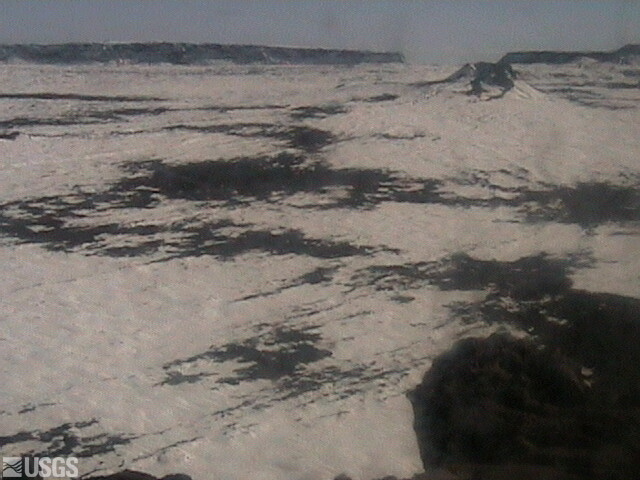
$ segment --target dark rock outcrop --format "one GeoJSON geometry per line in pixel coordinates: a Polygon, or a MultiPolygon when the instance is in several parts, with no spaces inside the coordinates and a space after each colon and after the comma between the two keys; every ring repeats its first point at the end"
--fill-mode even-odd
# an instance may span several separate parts
{"type": "Polygon", "coordinates": [[[514,80],[516,77],[516,73],[509,63],[503,62],[494,63],[482,62],[466,64],[454,73],[444,79],[440,80],[414,83],[413,86],[422,87],[426,87],[441,84],[458,84],[467,85],[471,88],[467,93],[470,95],[480,96],[484,93],[489,93],[491,98],[497,98],[501,97],[514,87],[514,80]]]}
{"type": "MultiPolygon", "coordinates": [[[[404,479],[400,479],[395,476],[386,476],[381,478],[377,478],[373,480],[457,480],[457,477],[453,477],[449,475],[444,472],[431,475],[433,474],[420,473],[415,475],[410,478],[404,479]],[[442,476],[444,473],[445,477],[442,476]]],[[[334,480],[352,480],[352,478],[344,474],[341,474],[334,478],[334,480]]]]}
{"type": "Polygon", "coordinates": [[[640,470],[640,408],[636,405],[604,400],[579,364],[558,352],[543,349],[528,341],[495,335],[485,339],[467,339],[460,342],[449,352],[436,359],[420,385],[411,394],[415,415],[414,423],[423,462],[426,467],[439,466],[473,475],[486,480],[503,478],[507,469],[518,473],[514,478],[539,478],[633,480],[640,470]]]}
{"type": "Polygon", "coordinates": [[[514,82],[515,74],[510,64],[506,63],[493,63],[481,62],[473,64],[474,70],[474,78],[470,81],[471,88],[470,95],[479,95],[485,91],[487,86],[498,87],[505,93],[513,88],[514,82]]]}
{"type": "MultiPolygon", "coordinates": [[[[85,480],[193,480],[190,476],[182,474],[171,474],[161,477],[161,478],[142,472],[127,469],[113,474],[102,476],[81,477],[85,480]]],[[[37,474],[30,480],[43,480],[41,475],[37,474]]],[[[17,478],[28,478],[26,475],[17,478]]]]}
{"type": "Polygon", "coordinates": [[[19,132],[15,131],[10,131],[12,132],[0,132],[0,140],[14,140],[19,136],[19,132]]]}
{"type": "Polygon", "coordinates": [[[630,44],[610,52],[594,51],[528,51],[510,52],[503,56],[499,63],[515,63],[528,64],[535,63],[558,64],[564,64],[577,61],[583,59],[590,59],[602,62],[621,63],[629,63],[635,58],[640,58],[640,44],[630,44]]]}
{"type": "Polygon", "coordinates": [[[130,470],[124,470],[124,471],[105,476],[87,477],[86,480],[191,480],[191,477],[183,474],[172,474],[159,478],[146,473],[130,470]]]}
{"type": "Polygon", "coordinates": [[[113,62],[139,64],[151,64],[164,63],[185,65],[204,64],[216,61],[225,61],[241,64],[348,64],[371,63],[401,63],[405,60],[401,53],[309,48],[278,47],[246,45],[200,44],[184,43],[76,43],[43,45],[39,44],[26,44],[0,45],[0,61],[5,62],[18,60],[35,63],[60,64],[104,63],[113,62]]]}

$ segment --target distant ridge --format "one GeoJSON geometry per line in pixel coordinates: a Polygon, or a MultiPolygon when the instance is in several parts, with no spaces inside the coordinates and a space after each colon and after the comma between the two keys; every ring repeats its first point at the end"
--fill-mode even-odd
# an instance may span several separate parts
{"type": "Polygon", "coordinates": [[[250,45],[197,44],[191,43],[67,43],[49,45],[29,44],[0,45],[0,62],[21,61],[33,63],[56,64],[72,64],[116,62],[138,64],[150,64],[165,63],[183,65],[191,65],[206,64],[218,61],[226,61],[239,64],[346,64],[373,63],[404,63],[404,58],[401,53],[322,49],[316,48],[278,47],[250,45]]]}
{"type": "Polygon", "coordinates": [[[630,44],[618,49],[610,52],[596,51],[585,52],[577,51],[526,51],[506,53],[498,63],[512,63],[529,64],[533,63],[562,64],[573,62],[582,59],[591,59],[602,62],[621,63],[630,63],[634,58],[640,58],[640,44],[630,44]]]}

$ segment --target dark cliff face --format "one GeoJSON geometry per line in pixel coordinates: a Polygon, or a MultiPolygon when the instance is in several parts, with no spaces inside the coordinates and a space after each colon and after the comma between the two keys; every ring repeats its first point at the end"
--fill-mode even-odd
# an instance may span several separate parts
{"type": "Polygon", "coordinates": [[[370,63],[403,63],[404,59],[401,53],[278,47],[239,45],[167,43],[133,43],[111,44],[87,43],[71,43],[67,44],[45,45],[28,44],[20,45],[0,45],[0,61],[6,62],[16,60],[38,63],[59,64],[121,62],[147,64],[164,63],[188,65],[195,64],[205,64],[215,61],[227,61],[240,64],[260,63],[265,64],[347,64],[370,63]]]}
{"type": "Polygon", "coordinates": [[[601,52],[597,51],[591,52],[569,51],[571,52],[545,51],[525,51],[508,53],[501,59],[499,63],[519,63],[526,64],[535,63],[558,64],[568,63],[582,59],[591,59],[602,62],[623,63],[629,63],[635,57],[640,57],[640,44],[631,44],[610,52],[601,52]]]}

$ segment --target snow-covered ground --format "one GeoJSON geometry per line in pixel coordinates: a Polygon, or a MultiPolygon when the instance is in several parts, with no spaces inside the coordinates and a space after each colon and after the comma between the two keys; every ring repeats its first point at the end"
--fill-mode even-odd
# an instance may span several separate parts
{"type": "Polygon", "coordinates": [[[16,139],[0,139],[0,261],[0,361],[0,448],[2,454],[79,455],[81,474],[130,468],[160,474],[178,472],[204,479],[325,480],[344,472],[356,480],[392,475],[410,476],[423,470],[412,427],[413,413],[407,396],[436,357],[460,338],[506,328],[459,316],[460,305],[482,300],[492,285],[460,287],[459,258],[505,266],[526,257],[565,261],[575,288],[635,297],[640,295],[639,219],[640,90],[623,85],[637,83],[639,68],[585,63],[565,66],[527,66],[506,96],[489,101],[465,94],[467,83],[424,84],[450,75],[457,68],[401,65],[343,67],[311,66],[49,66],[18,64],[0,66],[0,133],[18,132],[16,139]]]}

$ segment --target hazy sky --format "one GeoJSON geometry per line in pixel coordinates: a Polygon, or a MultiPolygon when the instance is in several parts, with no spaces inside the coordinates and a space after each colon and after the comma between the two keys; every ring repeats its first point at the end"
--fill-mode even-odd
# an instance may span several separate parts
{"type": "Polygon", "coordinates": [[[392,0],[329,1],[317,0],[232,0],[226,1],[182,0],[0,0],[0,43],[55,43],[85,41],[168,41],[284,45],[402,51],[410,61],[451,63],[497,59],[505,51],[527,49],[613,49],[628,43],[640,43],[640,0],[618,0],[598,1],[576,0],[541,1],[523,0],[430,1],[392,0]]]}

